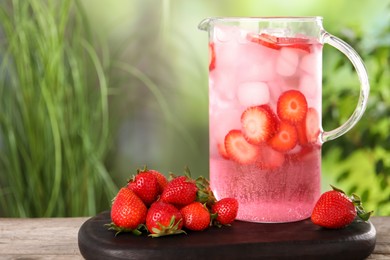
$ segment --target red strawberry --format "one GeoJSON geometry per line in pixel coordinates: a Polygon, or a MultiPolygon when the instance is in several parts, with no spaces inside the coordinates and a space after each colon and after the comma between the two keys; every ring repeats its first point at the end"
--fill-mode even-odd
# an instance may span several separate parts
{"type": "Polygon", "coordinates": [[[191,203],[195,201],[198,190],[194,181],[186,176],[179,176],[170,181],[165,188],[161,196],[161,200],[167,203],[170,203],[180,208],[191,203]]]}
{"type": "Polygon", "coordinates": [[[252,144],[257,145],[270,139],[274,134],[276,130],[276,117],[270,108],[266,105],[261,105],[263,106],[258,106],[250,107],[244,111],[241,117],[242,131],[247,141],[252,144]]]}
{"type": "Polygon", "coordinates": [[[215,68],[216,60],[216,55],[215,50],[214,43],[210,43],[209,46],[209,71],[211,71],[215,68]]]}
{"type": "Polygon", "coordinates": [[[158,184],[159,188],[159,194],[161,194],[165,188],[168,183],[168,181],[166,177],[163,174],[156,170],[148,170],[148,172],[152,173],[157,179],[158,184]]]}
{"type": "Polygon", "coordinates": [[[239,207],[238,201],[234,198],[225,198],[216,202],[212,207],[212,213],[217,215],[215,220],[219,223],[216,224],[224,225],[228,225],[232,223],[235,219],[237,215],[238,211],[238,205],[239,207]]]}
{"type": "Polygon", "coordinates": [[[279,125],[279,128],[277,133],[268,142],[271,147],[277,151],[284,152],[286,152],[292,149],[296,146],[298,139],[297,131],[296,130],[294,126],[288,123],[281,121],[279,125]]]}
{"type": "Polygon", "coordinates": [[[147,213],[146,220],[146,226],[152,237],[157,237],[176,234],[185,233],[182,231],[183,221],[182,216],[180,212],[176,207],[171,204],[166,203],[161,201],[156,201],[158,202],[153,203],[149,209],[147,213]]]}
{"type": "Polygon", "coordinates": [[[137,235],[141,233],[138,229],[140,225],[144,224],[146,219],[147,209],[145,205],[139,197],[131,190],[127,188],[121,188],[114,199],[112,205],[111,211],[111,215],[112,223],[108,225],[109,229],[116,230],[117,234],[121,232],[132,232],[137,235]]]}
{"type": "Polygon", "coordinates": [[[327,228],[332,229],[336,229],[343,228],[349,225],[354,220],[357,215],[364,220],[368,220],[372,212],[365,212],[362,206],[360,198],[356,195],[353,194],[351,199],[342,191],[332,186],[333,190],[323,193],[317,202],[313,210],[311,217],[312,222],[317,225],[327,228]]]}
{"type": "Polygon", "coordinates": [[[132,190],[145,204],[147,206],[151,205],[155,200],[156,202],[157,197],[159,194],[159,186],[158,181],[155,175],[150,172],[146,171],[147,172],[139,172],[133,179],[128,182],[128,188],[132,190]]]}
{"type": "Polygon", "coordinates": [[[184,227],[190,230],[197,231],[201,231],[206,229],[209,227],[211,218],[208,210],[205,205],[199,202],[194,202],[182,208],[180,211],[183,217],[184,223],[184,227]]]}
{"type": "Polygon", "coordinates": [[[226,151],[230,159],[231,159],[241,164],[248,164],[253,163],[256,161],[258,154],[258,147],[247,142],[244,136],[240,130],[232,130],[225,136],[225,145],[226,151]]]}
{"type": "Polygon", "coordinates": [[[294,124],[300,122],[305,119],[308,108],[307,107],[307,102],[305,97],[300,91],[296,90],[287,90],[279,97],[277,105],[277,113],[280,119],[289,123],[294,124]]]}

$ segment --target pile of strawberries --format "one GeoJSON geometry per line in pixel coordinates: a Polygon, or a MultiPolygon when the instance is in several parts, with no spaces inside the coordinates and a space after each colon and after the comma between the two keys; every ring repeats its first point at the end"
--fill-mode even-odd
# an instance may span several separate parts
{"type": "Polygon", "coordinates": [[[210,188],[208,180],[203,177],[192,179],[188,167],[185,171],[185,175],[179,176],[171,175],[169,180],[162,174],[155,170],[148,170],[146,167],[141,170],[137,170],[137,174],[127,183],[126,187],[121,188],[113,200],[111,210],[111,223],[107,225],[110,230],[114,230],[118,233],[123,232],[131,232],[139,236],[145,230],[153,237],[185,233],[185,230],[200,231],[205,230],[211,226],[216,226],[229,225],[235,220],[238,210],[238,203],[236,199],[232,198],[225,198],[217,201],[210,188]]]}

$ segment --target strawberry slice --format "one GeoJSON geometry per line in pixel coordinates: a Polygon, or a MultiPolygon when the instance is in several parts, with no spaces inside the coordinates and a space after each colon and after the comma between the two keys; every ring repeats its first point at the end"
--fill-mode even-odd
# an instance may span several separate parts
{"type": "Polygon", "coordinates": [[[222,158],[227,159],[229,159],[229,157],[226,151],[225,144],[223,143],[218,143],[217,145],[219,154],[220,154],[222,158]]]}
{"type": "Polygon", "coordinates": [[[279,98],[277,104],[277,113],[280,119],[284,121],[288,122],[292,124],[296,124],[301,121],[305,119],[308,108],[307,102],[305,97],[300,91],[296,90],[288,90],[283,92],[279,98]]]}
{"type": "Polygon", "coordinates": [[[274,149],[277,151],[282,152],[286,152],[294,148],[296,145],[298,141],[298,137],[297,133],[296,128],[292,125],[283,121],[281,121],[279,125],[279,128],[277,133],[269,141],[269,145],[274,149]]]}
{"type": "Polygon", "coordinates": [[[271,48],[277,50],[281,49],[282,47],[286,47],[299,49],[304,51],[310,53],[311,50],[310,45],[310,40],[306,38],[292,37],[279,37],[263,33],[259,34],[255,34],[251,33],[247,35],[247,39],[252,42],[260,44],[266,47],[271,48]]]}
{"type": "Polygon", "coordinates": [[[307,139],[309,143],[315,143],[318,139],[318,137],[320,133],[320,122],[319,115],[315,109],[313,108],[309,108],[307,112],[305,123],[306,129],[306,133],[307,139]]]}
{"type": "Polygon", "coordinates": [[[215,67],[216,60],[216,56],[214,44],[213,42],[209,44],[209,71],[212,71],[215,67]]]}
{"type": "Polygon", "coordinates": [[[306,120],[303,120],[303,121],[296,125],[296,128],[298,136],[298,141],[301,146],[306,145],[308,142],[306,131],[306,120]]]}
{"type": "Polygon", "coordinates": [[[302,50],[306,52],[310,53],[311,49],[310,48],[310,43],[309,39],[305,38],[287,37],[278,37],[277,40],[278,45],[282,47],[286,47],[298,49],[302,50]]]}
{"type": "Polygon", "coordinates": [[[277,125],[275,124],[277,123],[276,116],[268,105],[258,106],[250,107],[243,112],[241,119],[242,129],[244,136],[249,143],[256,145],[260,144],[267,141],[275,134],[277,125]]]}
{"type": "Polygon", "coordinates": [[[232,130],[225,136],[225,145],[226,151],[230,159],[231,159],[241,164],[249,164],[255,162],[258,155],[258,147],[251,144],[247,142],[244,136],[240,130],[232,130]]]}
{"type": "Polygon", "coordinates": [[[252,42],[260,44],[266,47],[271,48],[277,50],[281,49],[281,45],[280,47],[277,43],[277,38],[278,37],[267,34],[261,33],[263,34],[255,34],[251,33],[253,34],[247,34],[247,39],[252,42]]]}

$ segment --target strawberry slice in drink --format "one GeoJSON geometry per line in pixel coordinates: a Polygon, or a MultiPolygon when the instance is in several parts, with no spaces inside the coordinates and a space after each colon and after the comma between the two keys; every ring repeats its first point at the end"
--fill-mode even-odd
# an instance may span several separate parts
{"type": "Polygon", "coordinates": [[[288,90],[284,92],[279,98],[277,104],[277,113],[280,119],[289,123],[294,124],[301,122],[305,119],[308,107],[306,99],[304,95],[300,91],[296,90],[288,90]]]}
{"type": "Polygon", "coordinates": [[[306,133],[307,139],[309,143],[313,143],[317,141],[320,133],[320,120],[318,112],[313,108],[309,108],[307,112],[305,123],[306,127],[306,133]]]}
{"type": "Polygon", "coordinates": [[[256,161],[258,154],[258,147],[247,142],[244,136],[240,130],[232,130],[225,136],[225,146],[226,152],[230,159],[237,162],[241,164],[248,164],[253,163],[256,161]]]}
{"type": "Polygon", "coordinates": [[[292,125],[283,121],[281,121],[279,125],[279,128],[276,134],[269,141],[269,145],[274,149],[277,151],[282,152],[286,152],[294,148],[296,145],[298,141],[298,137],[297,133],[296,128],[292,125]]]}
{"type": "Polygon", "coordinates": [[[318,137],[320,133],[320,127],[319,116],[317,112],[314,108],[310,107],[311,108],[308,108],[305,120],[296,125],[298,136],[299,143],[302,145],[305,145],[309,143],[315,143],[318,139],[318,137]]]}
{"type": "Polygon", "coordinates": [[[209,44],[209,71],[211,71],[215,68],[216,62],[216,55],[213,41],[212,43],[209,44]]]}
{"type": "Polygon", "coordinates": [[[298,49],[302,50],[309,53],[311,51],[310,44],[310,40],[306,38],[294,37],[279,37],[271,35],[265,33],[257,34],[252,33],[248,33],[247,35],[247,39],[252,42],[260,44],[266,47],[271,48],[277,50],[281,49],[282,47],[286,47],[298,49]]]}
{"type": "Polygon", "coordinates": [[[277,43],[277,38],[278,37],[263,33],[259,34],[249,33],[247,35],[247,39],[252,42],[260,44],[266,47],[271,48],[277,50],[281,49],[281,45],[280,47],[277,43]]]}
{"type": "Polygon", "coordinates": [[[242,130],[245,138],[250,143],[256,145],[260,144],[267,141],[274,135],[276,131],[277,123],[276,116],[268,105],[262,105],[258,106],[250,107],[244,111],[241,117],[242,130]]]}
{"type": "Polygon", "coordinates": [[[291,37],[278,37],[277,40],[277,44],[282,47],[286,47],[298,49],[302,50],[306,52],[310,53],[310,43],[309,39],[305,38],[291,37]]]}

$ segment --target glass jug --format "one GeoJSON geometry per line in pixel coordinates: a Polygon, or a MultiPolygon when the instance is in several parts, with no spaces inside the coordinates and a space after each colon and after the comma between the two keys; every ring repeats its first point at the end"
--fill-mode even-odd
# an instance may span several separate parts
{"type": "Polygon", "coordinates": [[[239,202],[238,220],[275,223],[298,221],[310,217],[314,206],[320,195],[321,163],[321,147],[324,142],[334,139],[344,134],[356,124],[365,110],[369,93],[369,84],[366,69],[360,57],[348,44],[324,30],[321,17],[257,17],[253,18],[209,18],[202,21],[198,28],[208,31],[210,56],[209,71],[209,131],[210,153],[210,183],[216,198],[235,197],[239,202]],[[324,131],[321,126],[322,96],[322,49],[325,42],[343,52],[354,65],[360,80],[360,95],[356,109],[348,120],[342,126],[330,131],[324,131]]]}

